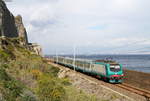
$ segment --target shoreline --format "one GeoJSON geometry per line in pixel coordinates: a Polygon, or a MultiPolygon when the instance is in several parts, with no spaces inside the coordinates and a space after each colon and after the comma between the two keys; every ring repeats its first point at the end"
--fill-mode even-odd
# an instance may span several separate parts
{"type": "Polygon", "coordinates": [[[128,70],[126,71],[128,71],[140,73],[146,74],[150,75],[150,72],[146,72],[134,70],[126,68],[123,68],[124,71],[128,70]]]}
{"type": "Polygon", "coordinates": [[[124,82],[131,85],[142,89],[149,90],[150,90],[150,85],[149,87],[150,83],[150,73],[141,72],[132,70],[124,69],[124,73],[125,77],[124,82]]]}

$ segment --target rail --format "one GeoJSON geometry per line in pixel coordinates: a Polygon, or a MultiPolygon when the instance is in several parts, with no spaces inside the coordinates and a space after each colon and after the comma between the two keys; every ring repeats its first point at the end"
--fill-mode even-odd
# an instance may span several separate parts
{"type": "Polygon", "coordinates": [[[135,87],[132,86],[125,83],[121,83],[123,84],[116,84],[116,86],[117,86],[124,89],[137,94],[143,96],[148,100],[146,101],[150,101],[150,91],[142,89],[135,87]]]}

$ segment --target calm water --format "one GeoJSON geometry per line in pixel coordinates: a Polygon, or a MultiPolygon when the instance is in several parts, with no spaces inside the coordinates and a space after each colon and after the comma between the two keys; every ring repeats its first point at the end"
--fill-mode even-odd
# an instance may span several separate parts
{"type": "Polygon", "coordinates": [[[109,59],[114,60],[124,65],[123,66],[123,67],[128,69],[133,70],[144,72],[150,73],[150,55],[93,55],[87,56],[81,55],[76,57],[81,58],[83,58],[95,60],[102,59],[109,59]]]}

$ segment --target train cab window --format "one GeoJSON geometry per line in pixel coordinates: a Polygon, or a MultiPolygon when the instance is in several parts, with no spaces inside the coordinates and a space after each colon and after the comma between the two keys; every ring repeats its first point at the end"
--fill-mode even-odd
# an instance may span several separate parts
{"type": "Polygon", "coordinates": [[[121,70],[120,66],[118,65],[110,65],[110,71],[115,72],[117,72],[121,70]]]}

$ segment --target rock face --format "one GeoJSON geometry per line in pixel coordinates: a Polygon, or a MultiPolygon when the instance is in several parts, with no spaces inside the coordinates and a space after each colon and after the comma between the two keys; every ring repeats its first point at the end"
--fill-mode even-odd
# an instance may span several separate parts
{"type": "Polygon", "coordinates": [[[10,12],[6,6],[6,4],[1,0],[0,1],[0,36],[11,37],[18,37],[18,34],[17,29],[15,23],[15,19],[11,12],[10,12]]]}
{"type": "Polygon", "coordinates": [[[22,17],[19,15],[15,17],[15,23],[17,28],[18,36],[24,39],[24,44],[28,44],[28,39],[26,30],[23,24],[22,17]]]}
{"type": "MultiPolygon", "coordinates": [[[[30,49],[34,54],[41,55],[42,57],[42,49],[40,45],[33,43],[28,43],[28,39],[26,30],[23,24],[22,17],[19,15],[15,17],[12,14],[8,9],[6,5],[3,0],[0,0],[0,37],[16,38],[19,37],[21,39],[20,42],[21,45],[26,46],[26,48],[30,49]]],[[[0,47],[2,43],[0,41],[0,47]]]]}
{"type": "Polygon", "coordinates": [[[21,43],[21,44],[26,45],[28,44],[28,40],[27,33],[22,21],[22,17],[19,15],[15,17],[12,15],[12,14],[7,8],[6,4],[1,0],[0,1],[0,36],[8,37],[10,38],[17,37],[21,37],[23,39],[21,43]]]}

